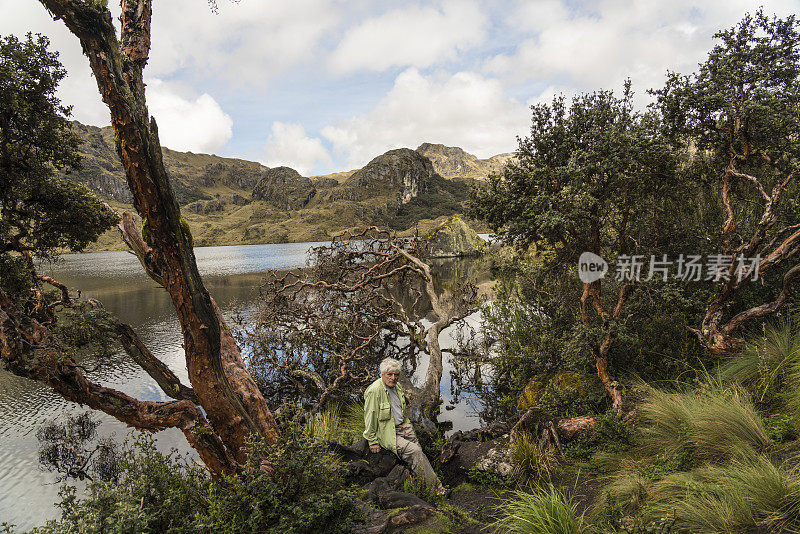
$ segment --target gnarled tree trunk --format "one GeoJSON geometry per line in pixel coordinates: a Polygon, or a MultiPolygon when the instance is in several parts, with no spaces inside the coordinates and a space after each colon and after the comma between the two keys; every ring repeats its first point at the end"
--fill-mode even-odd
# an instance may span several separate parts
{"type": "Polygon", "coordinates": [[[63,21],[71,32],[78,38],[89,61],[101,94],[111,113],[111,120],[116,136],[116,148],[123,165],[136,209],[146,224],[149,234],[148,244],[141,239],[129,216],[123,222],[125,238],[138,255],[150,276],[165,288],[170,295],[181,326],[189,376],[197,402],[205,412],[211,428],[234,462],[218,466],[216,470],[231,471],[237,462],[245,461],[245,443],[252,434],[273,442],[278,436],[274,421],[265,401],[245,367],[239,350],[216,305],[205,288],[198,272],[188,229],[183,229],[178,205],[164,166],[155,120],[150,117],[146,106],[143,70],[148,59],[150,40],[151,0],[122,0],[121,40],[117,39],[110,12],[99,3],[76,0],[39,0],[54,17],[63,21]]]}

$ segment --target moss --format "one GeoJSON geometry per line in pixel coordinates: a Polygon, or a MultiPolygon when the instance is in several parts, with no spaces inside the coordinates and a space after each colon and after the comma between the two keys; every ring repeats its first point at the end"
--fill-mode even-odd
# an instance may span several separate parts
{"type": "Polygon", "coordinates": [[[546,375],[535,375],[528,383],[518,398],[517,407],[519,412],[523,412],[537,405],[547,383],[547,379],[546,375]]]}

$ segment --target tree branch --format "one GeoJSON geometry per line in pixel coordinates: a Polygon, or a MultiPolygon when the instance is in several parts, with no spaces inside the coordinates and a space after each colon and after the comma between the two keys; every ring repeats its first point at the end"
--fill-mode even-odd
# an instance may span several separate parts
{"type": "Polygon", "coordinates": [[[177,400],[187,400],[197,405],[198,401],[195,395],[193,389],[181,383],[177,376],[161,361],[153,355],[130,326],[123,323],[116,323],[115,328],[124,349],[140,367],[146,371],[148,375],[152,377],[164,392],[170,397],[177,400]]]}

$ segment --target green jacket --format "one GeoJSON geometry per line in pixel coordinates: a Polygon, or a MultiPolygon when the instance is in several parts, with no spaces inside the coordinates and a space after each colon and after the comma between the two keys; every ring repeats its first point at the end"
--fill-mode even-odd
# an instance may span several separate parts
{"type": "MultiPolygon", "coordinates": [[[[396,454],[396,432],[387,387],[379,377],[364,392],[365,431],[363,435],[370,445],[377,443],[396,454]]],[[[406,405],[405,394],[398,383],[395,387],[400,400],[405,423],[410,421],[405,415],[406,405]]]]}

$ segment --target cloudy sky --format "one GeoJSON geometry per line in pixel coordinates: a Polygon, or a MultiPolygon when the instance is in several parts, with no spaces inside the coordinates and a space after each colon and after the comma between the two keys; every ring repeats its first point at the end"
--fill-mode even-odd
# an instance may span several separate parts
{"type": "MultiPolygon", "coordinates": [[[[287,165],[309,175],[361,167],[373,157],[395,147],[416,147],[424,141],[461,147],[482,158],[516,149],[516,137],[528,133],[530,105],[562,93],[567,95],[598,89],[620,89],[625,78],[631,77],[639,105],[647,104],[646,89],[661,86],[666,69],[689,73],[703,60],[713,43],[713,32],[734,25],[755,3],[751,0],[420,0],[242,0],[237,3],[219,0],[219,12],[213,15],[204,0],[154,0],[151,59],[145,72],[149,109],[158,121],[162,144],[171,148],[256,160],[270,166],[287,165]]],[[[102,103],[77,40],[68,33],[61,22],[52,21],[37,0],[0,0],[0,34],[23,34],[29,31],[47,34],[69,73],[61,88],[61,100],[73,106],[73,117],[87,124],[109,125],[108,112],[102,103]]],[[[764,11],[781,16],[800,12],[800,0],[763,0],[764,11]]]]}

